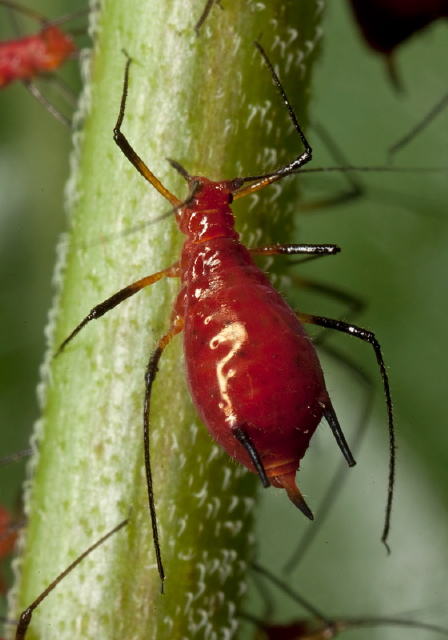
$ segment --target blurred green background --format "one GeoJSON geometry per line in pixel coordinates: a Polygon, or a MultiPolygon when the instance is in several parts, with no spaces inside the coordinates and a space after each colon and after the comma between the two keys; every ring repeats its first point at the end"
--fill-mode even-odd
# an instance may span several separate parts
{"type": "MultiPolygon", "coordinates": [[[[53,296],[52,277],[56,254],[56,243],[65,226],[64,199],[64,185],[68,175],[71,138],[69,130],[53,118],[31,95],[22,84],[12,84],[0,92],[0,262],[0,456],[6,455],[27,447],[33,423],[39,415],[36,387],[45,346],[44,329],[50,304],[53,296]]],[[[14,511],[18,506],[25,465],[21,462],[0,469],[0,502],[14,511]]],[[[39,27],[35,22],[19,14],[10,14],[0,6],[0,39],[5,40],[14,37],[16,26],[23,33],[36,33],[39,27]]],[[[29,4],[49,19],[70,13],[85,5],[79,1],[59,2],[42,0],[38,5],[29,4]]],[[[81,85],[78,61],[69,61],[60,74],[69,87],[78,92],[81,85]]],[[[38,87],[66,116],[70,116],[70,107],[65,103],[50,82],[39,81],[38,87]]],[[[87,23],[85,18],[70,24],[67,29],[83,26],[87,23]]],[[[76,37],[79,42],[87,44],[86,36],[76,37]]]]}
{"type": "MultiPolygon", "coordinates": [[[[366,302],[366,310],[355,322],[375,332],[382,345],[391,380],[399,447],[396,491],[391,536],[392,557],[387,558],[379,541],[386,493],[387,463],[386,417],[378,370],[370,347],[343,336],[332,337],[332,344],[349,354],[373,380],[377,398],[369,434],[329,520],[290,582],[329,615],[414,613],[415,618],[447,625],[448,549],[447,508],[448,481],[445,405],[448,341],[446,330],[447,304],[448,181],[446,173],[360,174],[367,195],[343,206],[297,214],[297,241],[338,243],[343,250],[340,256],[303,266],[299,274],[345,289],[366,302]]],[[[31,425],[39,415],[35,391],[44,345],[43,329],[52,295],[51,283],[56,241],[65,224],[63,189],[69,166],[70,136],[20,85],[10,87],[0,95],[0,272],[1,282],[0,345],[0,453],[5,455],[27,446],[31,425]]],[[[326,4],[322,58],[316,69],[310,119],[326,126],[353,166],[384,164],[388,147],[411,127],[446,91],[446,24],[438,24],[404,45],[397,54],[397,65],[406,91],[398,95],[389,84],[382,59],[365,48],[345,3],[332,1],[326,4]]],[[[257,535],[260,560],[278,574],[308,525],[280,491],[263,493],[257,535]]],[[[340,455],[326,427],[320,427],[302,467],[298,482],[318,516],[319,498],[328,486],[340,455]]],[[[350,440],[366,391],[357,377],[324,355],[325,372],[334,404],[350,440]]],[[[447,167],[448,110],[396,157],[395,167],[447,167]]],[[[304,178],[304,202],[346,188],[343,175],[319,175],[304,178]]],[[[1,502],[13,508],[18,498],[23,463],[0,469],[1,502]]],[[[291,302],[305,311],[329,316],[342,314],[344,309],[327,299],[295,292],[291,302]]],[[[80,5],[73,2],[41,2],[38,10],[52,18],[74,10],[80,5]]],[[[312,128],[308,134],[314,149],[314,167],[334,164],[312,128]]],[[[276,598],[275,611],[281,620],[301,613],[281,594],[276,598]]],[[[356,637],[399,637],[402,631],[390,630],[356,632],[356,637]]],[[[76,63],[70,63],[63,72],[71,87],[80,81],[76,63]]],[[[10,38],[11,26],[1,13],[0,36],[10,38]]],[[[259,613],[264,605],[255,601],[246,605],[259,613]]],[[[413,631],[420,639],[427,632],[413,631]]],[[[218,10],[209,19],[220,19],[218,10]]]]}

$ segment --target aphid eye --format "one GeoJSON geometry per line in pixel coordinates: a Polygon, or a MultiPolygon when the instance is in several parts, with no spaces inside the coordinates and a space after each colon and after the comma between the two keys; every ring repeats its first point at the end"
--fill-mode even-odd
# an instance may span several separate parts
{"type": "Polygon", "coordinates": [[[234,198],[233,197],[233,193],[229,193],[229,197],[228,202],[230,204],[232,203],[234,198]]]}

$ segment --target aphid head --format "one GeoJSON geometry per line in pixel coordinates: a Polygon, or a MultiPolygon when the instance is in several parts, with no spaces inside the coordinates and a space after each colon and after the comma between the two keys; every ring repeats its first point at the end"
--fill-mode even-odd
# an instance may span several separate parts
{"type": "Polygon", "coordinates": [[[240,188],[242,183],[240,179],[216,182],[200,176],[191,176],[180,164],[168,158],[169,163],[187,180],[190,190],[190,194],[183,204],[176,212],[177,220],[180,230],[190,238],[195,243],[199,243],[218,237],[238,238],[238,234],[234,229],[234,217],[229,205],[233,200],[233,192],[240,188]]]}
{"type": "Polygon", "coordinates": [[[47,48],[46,53],[47,60],[46,65],[46,70],[58,69],[59,65],[76,52],[76,47],[74,42],[71,37],[56,26],[52,25],[44,28],[42,32],[42,38],[45,42],[47,48]]]}
{"type": "Polygon", "coordinates": [[[171,165],[188,183],[192,191],[191,195],[192,199],[194,195],[199,192],[202,186],[206,184],[216,185],[216,191],[223,191],[227,190],[229,193],[227,201],[229,205],[233,200],[233,193],[242,187],[245,181],[243,178],[235,178],[231,180],[215,182],[206,178],[190,175],[182,165],[173,159],[167,158],[167,160],[171,165]]]}

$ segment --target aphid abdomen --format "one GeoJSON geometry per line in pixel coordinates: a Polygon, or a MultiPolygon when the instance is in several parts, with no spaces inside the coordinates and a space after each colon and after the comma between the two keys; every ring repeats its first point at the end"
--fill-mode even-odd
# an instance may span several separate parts
{"type": "Polygon", "coordinates": [[[323,375],[314,346],[292,310],[253,261],[247,249],[235,239],[218,238],[196,245],[191,256],[190,282],[186,291],[184,341],[187,381],[197,411],[213,437],[230,455],[252,471],[257,471],[246,450],[235,436],[235,429],[242,429],[252,442],[272,484],[285,487],[283,479],[296,490],[294,476],[322,417],[322,404],[328,401],[323,375]]]}

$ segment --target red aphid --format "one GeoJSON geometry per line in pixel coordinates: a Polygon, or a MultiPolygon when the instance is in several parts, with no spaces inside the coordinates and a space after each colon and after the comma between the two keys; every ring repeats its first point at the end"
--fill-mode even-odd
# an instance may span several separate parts
{"type": "Polygon", "coordinates": [[[379,345],[372,333],[341,321],[294,312],[254,262],[251,255],[331,255],[340,251],[335,245],[278,245],[249,249],[240,242],[230,204],[234,201],[297,171],[311,159],[311,151],[275,72],[261,47],[257,44],[278,88],[305,149],[297,158],[273,173],[215,182],[202,177],[191,176],[177,162],[170,160],[171,165],[188,181],[191,195],[183,202],[169,192],[152,173],[132,148],[121,130],[127,97],[130,57],[127,64],[120,112],[114,131],[115,142],[134,166],[173,206],[179,228],[186,236],[180,260],[164,270],[146,277],[126,287],[93,309],[60,346],[59,354],[89,321],[100,317],[137,292],[165,277],[181,277],[182,286],[174,306],[169,329],[158,341],[147,366],[144,412],[145,459],[149,501],[159,573],[163,584],[164,574],[159,547],[149,455],[149,418],[151,391],[162,353],[174,336],[183,331],[187,381],[197,412],[216,441],[235,459],[252,471],[258,473],[264,486],[273,485],[285,489],[290,499],[309,519],[314,518],[295,482],[296,472],[321,419],[325,417],[349,466],[355,464],[330,401],[316,351],[301,322],[306,322],[348,333],[370,343],[374,349],[383,380],[388,410],[391,458],[384,542],[388,534],[394,472],[394,436],[392,410],[387,374],[379,345]]]}
{"type": "Polygon", "coordinates": [[[31,80],[37,76],[51,72],[58,68],[77,51],[76,46],[72,38],[57,26],[51,25],[42,28],[38,34],[5,42],[0,42],[0,87],[4,87],[16,80],[31,80]]]}
{"type": "MultiPolygon", "coordinates": [[[[0,0],[0,5],[26,15],[40,23],[40,31],[36,34],[17,38],[4,42],[0,42],[0,88],[6,87],[14,81],[21,81],[37,100],[57,119],[66,126],[70,126],[70,121],[49,102],[34,83],[35,79],[51,75],[67,61],[75,56],[78,50],[74,41],[70,35],[62,31],[59,25],[87,13],[87,10],[82,10],[51,21],[32,9],[21,5],[12,0],[0,0]]],[[[68,102],[74,105],[77,97],[58,79],[57,87],[68,102]]]]}
{"type": "Polygon", "coordinates": [[[41,26],[40,31],[36,34],[0,43],[0,87],[4,87],[16,80],[29,81],[40,75],[52,72],[60,67],[64,62],[75,54],[77,48],[71,36],[63,32],[58,25],[84,13],[83,11],[51,21],[32,9],[21,5],[12,0],[0,0],[0,5],[15,11],[22,13],[39,22],[41,26]]]}

